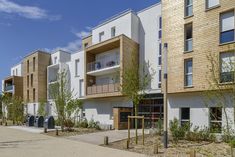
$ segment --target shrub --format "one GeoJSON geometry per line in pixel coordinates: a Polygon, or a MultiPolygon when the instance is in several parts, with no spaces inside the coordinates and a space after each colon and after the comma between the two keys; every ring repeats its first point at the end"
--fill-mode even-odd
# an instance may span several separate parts
{"type": "Polygon", "coordinates": [[[88,127],[89,128],[94,128],[98,130],[100,130],[101,129],[99,125],[99,122],[97,120],[96,123],[93,119],[89,122],[88,127]]]}
{"type": "Polygon", "coordinates": [[[157,134],[160,135],[162,135],[163,129],[163,120],[158,120],[156,123],[157,134]]]}
{"type": "Polygon", "coordinates": [[[230,146],[233,148],[235,148],[235,139],[234,139],[230,141],[230,146]]]}
{"type": "Polygon", "coordinates": [[[82,121],[78,122],[77,127],[82,128],[87,128],[88,127],[88,123],[87,119],[83,119],[85,120],[80,120],[82,121]]]}
{"type": "Polygon", "coordinates": [[[74,126],[74,122],[70,119],[66,119],[64,122],[64,126],[66,127],[68,131],[72,131],[74,129],[72,129],[74,126]]]}
{"type": "Polygon", "coordinates": [[[215,136],[213,133],[212,135],[209,128],[205,127],[202,129],[201,129],[197,126],[195,126],[192,131],[188,131],[186,134],[186,140],[193,141],[215,141],[215,136]]]}
{"type": "Polygon", "coordinates": [[[179,122],[176,118],[172,121],[170,121],[170,129],[173,139],[174,142],[176,143],[179,141],[177,140],[184,139],[186,132],[187,131],[189,130],[189,126],[190,125],[186,124],[185,125],[181,127],[179,124],[179,122]]]}

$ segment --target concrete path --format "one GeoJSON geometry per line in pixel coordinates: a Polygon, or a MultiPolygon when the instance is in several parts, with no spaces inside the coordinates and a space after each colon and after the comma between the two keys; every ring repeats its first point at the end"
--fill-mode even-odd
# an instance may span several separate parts
{"type": "MultiPolygon", "coordinates": [[[[79,135],[75,136],[67,137],[67,139],[83,142],[98,145],[100,145],[104,143],[104,137],[107,136],[109,137],[109,142],[113,142],[122,140],[127,138],[128,134],[128,131],[126,130],[112,130],[110,131],[99,132],[88,134],[79,135]]],[[[131,130],[131,137],[134,137],[135,135],[135,130],[131,130]]],[[[142,135],[142,130],[138,130],[138,135],[142,135]]],[[[145,133],[146,135],[148,132],[148,130],[146,130],[145,133]]]]}
{"type": "Polygon", "coordinates": [[[64,138],[60,138],[50,137],[45,135],[32,133],[10,128],[0,126],[0,156],[3,157],[60,157],[144,157],[144,155],[129,152],[113,149],[107,148],[86,143],[78,142],[79,141],[69,140],[64,138]]]}

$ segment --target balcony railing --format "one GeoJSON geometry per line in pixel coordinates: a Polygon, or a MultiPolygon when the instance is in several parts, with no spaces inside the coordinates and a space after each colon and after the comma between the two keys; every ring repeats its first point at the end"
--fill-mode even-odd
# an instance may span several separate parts
{"type": "Polygon", "coordinates": [[[110,59],[114,57],[106,57],[100,60],[98,60],[94,62],[88,63],[87,66],[87,72],[89,72],[103,69],[119,65],[120,64],[119,59],[120,61],[120,57],[118,55],[116,59],[110,59]]]}
{"type": "Polygon", "coordinates": [[[11,85],[7,85],[9,86],[5,86],[5,91],[9,91],[13,90],[13,87],[15,86],[11,85]]]}
{"type": "Polygon", "coordinates": [[[99,94],[110,93],[119,92],[120,90],[120,83],[116,83],[112,84],[98,85],[92,85],[94,86],[87,87],[87,95],[92,95],[99,94]]]}

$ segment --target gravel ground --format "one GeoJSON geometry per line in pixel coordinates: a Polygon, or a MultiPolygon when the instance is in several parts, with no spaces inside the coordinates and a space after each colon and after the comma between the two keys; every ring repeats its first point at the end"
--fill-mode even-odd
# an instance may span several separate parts
{"type": "Polygon", "coordinates": [[[126,144],[127,140],[117,141],[119,142],[110,143],[107,147],[118,149],[145,154],[148,156],[154,156],[161,157],[165,156],[170,157],[180,157],[189,156],[190,151],[195,150],[197,155],[197,157],[230,157],[230,147],[228,144],[224,143],[203,142],[197,143],[199,142],[194,142],[182,140],[177,144],[172,144],[172,142],[170,142],[169,147],[167,150],[164,149],[161,141],[161,137],[159,136],[158,136],[149,135],[145,136],[145,144],[143,147],[142,142],[142,138],[140,135],[138,145],[135,144],[135,139],[131,138],[130,144],[130,148],[126,150],[126,144]],[[156,143],[159,143],[159,151],[158,155],[154,155],[154,145],[156,145],[156,143]]]}

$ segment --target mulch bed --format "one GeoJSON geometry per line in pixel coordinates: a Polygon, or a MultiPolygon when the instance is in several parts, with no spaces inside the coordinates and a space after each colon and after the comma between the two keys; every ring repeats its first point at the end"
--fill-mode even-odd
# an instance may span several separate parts
{"type": "Polygon", "coordinates": [[[103,131],[101,130],[99,130],[91,128],[76,128],[72,131],[66,131],[66,129],[63,133],[60,129],[59,132],[59,136],[56,135],[56,131],[50,131],[46,133],[42,133],[42,134],[55,137],[64,137],[73,136],[92,133],[99,132],[103,131]]]}
{"type": "Polygon", "coordinates": [[[135,144],[135,138],[131,138],[130,143],[130,148],[126,150],[126,146],[127,140],[117,141],[119,142],[110,143],[107,147],[124,150],[138,153],[145,154],[149,156],[164,157],[162,156],[171,157],[184,157],[184,156],[188,157],[190,152],[190,151],[194,150],[196,151],[197,157],[230,157],[230,147],[228,144],[224,143],[218,143],[202,141],[203,142],[197,142],[182,140],[177,143],[179,144],[173,144],[171,141],[169,144],[169,148],[166,150],[163,148],[162,139],[160,136],[154,135],[146,135],[145,138],[145,145],[142,145],[142,139],[141,135],[138,139],[138,145],[135,144]],[[159,145],[158,150],[158,155],[154,154],[154,144],[156,147],[156,143],[160,144],[159,145]]]}

